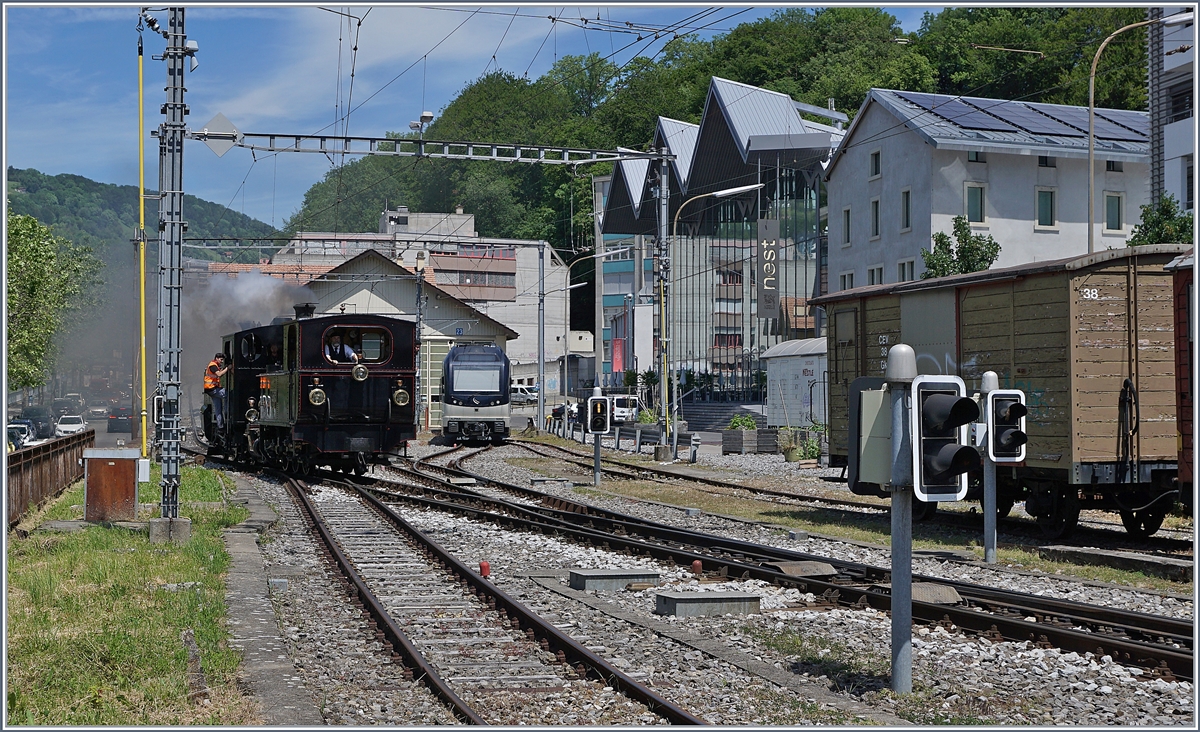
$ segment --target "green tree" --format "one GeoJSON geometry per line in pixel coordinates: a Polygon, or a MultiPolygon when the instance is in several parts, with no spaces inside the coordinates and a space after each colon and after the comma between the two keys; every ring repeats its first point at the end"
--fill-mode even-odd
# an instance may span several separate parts
{"type": "Polygon", "coordinates": [[[954,244],[945,232],[936,232],[933,236],[933,246],[931,251],[921,250],[926,270],[922,275],[923,279],[973,272],[988,269],[997,258],[1000,251],[1000,245],[989,235],[973,234],[965,216],[956,216],[953,221],[954,244]]]}
{"type": "Polygon", "coordinates": [[[1141,206],[1141,222],[1135,226],[1127,242],[1128,246],[1167,243],[1191,244],[1193,240],[1193,229],[1194,225],[1193,214],[1182,211],[1177,200],[1170,194],[1166,194],[1161,197],[1157,206],[1149,204],[1141,206]]]}
{"type": "Polygon", "coordinates": [[[54,234],[51,229],[30,216],[16,214],[10,206],[7,215],[7,280],[8,378],[10,387],[36,387],[45,384],[55,356],[54,337],[63,327],[66,314],[87,307],[101,265],[88,247],[80,246],[54,234]]]}

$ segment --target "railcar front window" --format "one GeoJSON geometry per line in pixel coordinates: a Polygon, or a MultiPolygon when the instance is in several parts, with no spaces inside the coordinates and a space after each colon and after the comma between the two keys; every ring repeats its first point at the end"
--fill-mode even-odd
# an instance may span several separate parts
{"type": "Polygon", "coordinates": [[[382,328],[358,327],[332,327],[325,332],[322,339],[323,345],[322,349],[326,360],[335,363],[353,363],[355,358],[362,363],[379,363],[387,361],[390,357],[390,339],[388,331],[382,328]]]}
{"type": "Polygon", "coordinates": [[[452,377],[452,385],[453,391],[461,393],[500,393],[500,371],[496,369],[474,369],[460,367],[453,370],[452,377]]]}

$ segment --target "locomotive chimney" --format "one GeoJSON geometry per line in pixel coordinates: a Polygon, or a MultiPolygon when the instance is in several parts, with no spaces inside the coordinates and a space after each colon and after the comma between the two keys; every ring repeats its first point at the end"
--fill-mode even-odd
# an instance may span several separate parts
{"type": "Polygon", "coordinates": [[[317,303],[300,303],[293,306],[296,319],[312,318],[314,314],[317,303]]]}

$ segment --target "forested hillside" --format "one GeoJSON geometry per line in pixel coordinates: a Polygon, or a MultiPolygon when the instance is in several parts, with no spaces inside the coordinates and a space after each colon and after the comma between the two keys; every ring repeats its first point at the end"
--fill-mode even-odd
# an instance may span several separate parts
{"type": "MultiPolygon", "coordinates": [[[[91,246],[104,261],[116,256],[114,263],[121,260],[120,253],[132,250],[130,243],[138,223],[138,190],[136,186],[104,184],[77,175],[65,174],[49,176],[33,169],[17,169],[10,167],[7,172],[8,206],[16,213],[35,217],[42,223],[53,227],[55,233],[81,245],[91,246]]],[[[220,205],[185,194],[185,208],[189,237],[269,236],[275,231],[271,226],[220,205]]],[[[158,200],[147,197],[145,214],[149,239],[157,239],[158,200]]],[[[198,250],[187,250],[187,256],[205,258],[205,253],[198,250]]],[[[211,252],[209,259],[218,256],[211,252]]]]}
{"type": "MultiPolygon", "coordinates": [[[[610,149],[620,146],[644,149],[652,139],[657,115],[698,123],[711,75],[788,93],[795,99],[824,107],[830,97],[838,108],[853,117],[871,87],[1086,105],[1089,64],[1098,45],[1113,30],[1146,17],[1142,8],[1028,8],[950,9],[926,15],[920,31],[905,35],[893,15],[876,8],[786,9],[706,42],[682,35],[653,58],[638,57],[620,68],[599,54],[563,57],[542,78],[530,80],[499,70],[468,84],[425,131],[426,139],[558,144],[610,149]],[[1043,56],[989,49],[984,46],[1042,52],[1043,56]]],[[[606,172],[602,166],[580,168],[577,178],[561,167],[450,162],[376,157],[335,168],[308,191],[302,208],[287,221],[287,230],[373,231],[385,202],[406,204],[414,211],[451,211],[456,203],[477,216],[476,228],[483,235],[547,239],[565,253],[587,247],[592,232],[589,174],[606,172]]],[[[1145,36],[1141,30],[1125,33],[1106,50],[1097,73],[1096,100],[1100,107],[1145,109],[1145,36]]]]}

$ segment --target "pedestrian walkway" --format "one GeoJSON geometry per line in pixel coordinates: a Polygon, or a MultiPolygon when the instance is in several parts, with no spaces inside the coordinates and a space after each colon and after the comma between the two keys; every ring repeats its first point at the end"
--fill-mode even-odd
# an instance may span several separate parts
{"type": "Polygon", "coordinates": [[[271,603],[263,558],[257,543],[257,535],[277,520],[277,515],[240,476],[234,476],[238,491],[233,501],[245,505],[251,513],[248,519],[224,532],[224,538],[231,560],[227,582],[227,620],[231,637],[231,646],[244,652],[240,670],[241,680],[259,704],[265,724],[299,727],[325,724],[323,717],[288,656],[271,603]]]}

